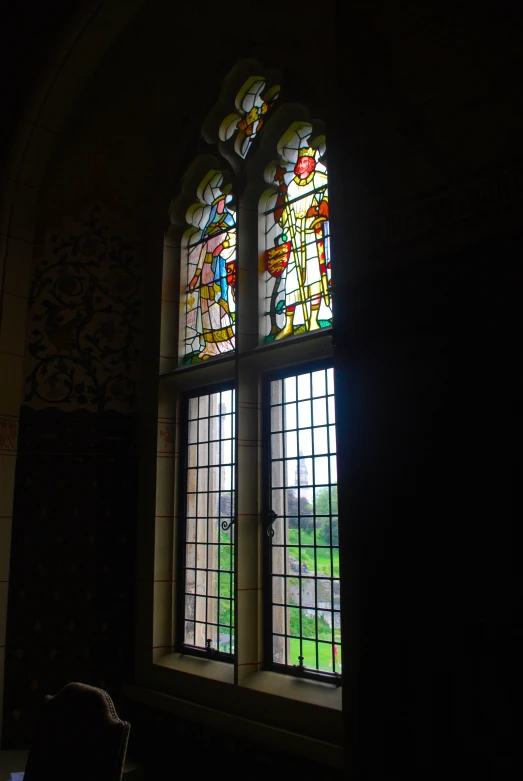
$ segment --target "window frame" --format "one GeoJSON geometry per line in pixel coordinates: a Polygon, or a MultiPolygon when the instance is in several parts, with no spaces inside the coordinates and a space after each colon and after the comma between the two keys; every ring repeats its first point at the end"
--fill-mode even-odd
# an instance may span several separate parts
{"type": "MultiPolygon", "coordinates": [[[[160,388],[156,401],[159,446],[160,421],[172,425],[175,442],[171,472],[166,461],[160,462],[163,472],[158,482],[158,470],[145,465],[146,452],[144,448],[144,478],[142,482],[144,549],[139,548],[140,572],[136,670],[137,687],[147,687],[148,694],[159,707],[174,708],[192,718],[207,720],[212,709],[230,721],[230,729],[240,735],[250,728],[254,739],[262,739],[277,747],[299,746],[299,753],[341,767],[342,750],[342,687],[333,683],[267,669],[262,640],[263,607],[259,598],[263,585],[262,563],[265,520],[262,510],[262,481],[263,455],[259,455],[257,469],[253,471],[257,494],[255,534],[246,541],[238,516],[240,477],[239,434],[241,378],[249,378],[253,404],[261,407],[264,376],[282,368],[299,371],[301,366],[334,360],[332,325],[310,333],[293,335],[274,343],[262,343],[263,315],[258,307],[261,285],[259,263],[260,224],[264,216],[263,197],[267,190],[262,157],[268,152],[268,161],[275,158],[274,144],[261,146],[257,138],[245,167],[219,144],[214,159],[224,171],[228,163],[237,209],[238,303],[234,350],[196,365],[183,365],[179,351],[182,308],[179,293],[184,257],[185,210],[195,200],[189,177],[184,177],[180,193],[170,206],[171,224],[165,235],[162,286],[160,388]],[[235,563],[235,652],[231,663],[214,658],[183,654],[177,650],[177,592],[180,482],[181,400],[187,391],[201,392],[224,381],[236,383],[236,444],[235,563]],[[241,572],[240,554],[245,542],[249,561],[257,569],[258,587],[241,614],[242,601],[238,594],[241,572]],[[241,647],[248,640],[251,650],[257,648],[260,655],[241,658],[241,647]],[[167,534],[157,519],[170,518],[167,534]],[[171,558],[162,543],[171,539],[171,558]],[[153,502],[155,483],[161,509],[153,502]],[[259,661],[246,666],[248,658],[259,661]],[[238,717],[246,722],[240,727],[238,717]]],[[[274,111],[271,134],[273,141],[296,120],[310,123],[314,135],[324,133],[322,122],[311,120],[307,109],[283,103],[274,111]]],[[[263,454],[262,416],[258,414],[257,453],[263,454]]],[[[153,463],[151,431],[146,420],[142,426],[153,463]]],[[[197,157],[190,166],[194,181],[197,157]]],[[[263,131],[268,142],[269,125],[263,131]]],[[[329,170],[327,151],[324,159],[329,170]]]]}
{"type": "MultiPolygon", "coordinates": [[[[246,668],[238,658],[246,637],[255,644],[262,641],[258,632],[263,619],[261,603],[253,600],[254,610],[248,627],[239,615],[241,603],[236,601],[235,653],[233,664],[212,659],[180,654],[175,647],[176,600],[170,599],[176,590],[177,522],[178,493],[173,479],[179,472],[176,460],[179,456],[181,398],[185,392],[206,389],[221,382],[236,383],[236,411],[239,407],[239,375],[241,370],[261,392],[263,376],[267,373],[323,361],[335,361],[332,342],[333,330],[329,327],[305,336],[299,335],[277,343],[222,356],[202,365],[174,368],[163,374],[151,401],[158,411],[158,428],[150,428],[150,419],[143,419],[144,444],[141,474],[137,643],[136,649],[135,686],[129,689],[130,696],[160,708],[174,711],[187,718],[206,721],[212,711],[240,737],[249,733],[252,738],[338,767],[342,766],[342,686],[268,670],[261,665],[246,668]],[[155,446],[161,445],[160,430],[166,420],[171,425],[174,436],[172,460],[154,459],[155,446]]],[[[236,558],[243,542],[239,534],[240,519],[234,519],[236,558]]],[[[260,534],[265,521],[260,503],[255,524],[260,534]]],[[[236,564],[236,590],[242,573],[236,564]]],[[[262,441],[261,418],[258,414],[260,448],[262,441]]],[[[237,449],[239,415],[236,415],[237,449]]],[[[239,505],[237,472],[237,514],[239,505]]]]}
{"type": "MultiPolygon", "coordinates": [[[[273,635],[272,631],[273,623],[272,576],[272,538],[267,532],[272,523],[270,514],[272,510],[271,491],[272,486],[271,475],[271,406],[270,389],[272,380],[284,379],[295,374],[307,373],[330,368],[334,369],[334,360],[333,356],[300,363],[291,363],[286,366],[264,372],[262,376],[262,425],[264,446],[263,451],[262,476],[263,508],[262,512],[263,524],[263,567],[262,572],[263,594],[263,644],[264,668],[275,673],[331,684],[338,687],[342,686],[342,673],[327,673],[307,668],[301,668],[297,665],[278,664],[274,662],[272,649],[273,635]]],[[[321,330],[332,333],[332,325],[321,330]]]]}
{"type": "MultiPolygon", "coordinates": [[[[185,644],[184,640],[185,606],[185,581],[187,552],[186,543],[187,499],[188,447],[189,418],[188,411],[190,399],[227,390],[231,390],[236,393],[235,381],[226,380],[208,385],[199,386],[186,390],[180,394],[179,402],[181,410],[180,444],[183,449],[183,456],[179,458],[179,465],[174,479],[178,487],[178,514],[176,574],[182,573],[182,579],[177,590],[174,621],[175,625],[175,637],[174,648],[180,654],[219,661],[229,664],[234,664],[234,652],[227,653],[216,650],[207,650],[185,644]]],[[[235,509],[230,525],[232,541],[232,565],[231,572],[235,577],[236,563],[236,548],[235,531],[236,513],[235,509]]],[[[236,468],[237,449],[236,444],[236,419],[237,411],[235,406],[234,418],[233,451],[233,468],[236,468]]],[[[234,589],[231,600],[235,602],[234,589]]],[[[235,631],[235,621],[230,625],[235,631]]],[[[236,484],[233,492],[236,493],[236,484]]]]}

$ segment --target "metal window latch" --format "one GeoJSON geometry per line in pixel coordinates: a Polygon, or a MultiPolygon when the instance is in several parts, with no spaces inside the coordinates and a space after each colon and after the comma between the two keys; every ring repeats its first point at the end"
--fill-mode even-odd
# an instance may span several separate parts
{"type": "Polygon", "coordinates": [[[296,670],[298,675],[304,674],[303,673],[305,669],[304,664],[304,657],[300,655],[299,657],[298,655],[298,665],[293,665],[294,669],[296,670]]]}
{"type": "Polygon", "coordinates": [[[215,653],[215,649],[213,649],[211,643],[212,643],[212,639],[211,638],[207,638],[206,640],[206,644],[205,645],[207,653],[210,654],[210,655],[215,653]]]}
{"type": "Polygon", "coordinates": [[[226,531],[231,528],[232,524],[234,523],[234,519],[232,517],[229,521],[225,520],[221,521],[221,526],[222,530],[226,531]]]}
{"type": "Polygon", "coordinates": [[[273,538],[275,533],[273,526],[274,522],[276,521],[278,517],[276,513],[272,509],[268,511],[267,516],[268,525],[266,530],[267,534],[270,538],[273,538]]]}

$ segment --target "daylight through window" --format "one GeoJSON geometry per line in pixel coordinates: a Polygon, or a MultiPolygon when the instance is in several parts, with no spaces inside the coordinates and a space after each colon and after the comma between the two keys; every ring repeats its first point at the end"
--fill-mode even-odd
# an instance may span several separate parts
{"type": "Polygon", "coordinates": [[[277,516],[269,530],[270,548],[270,585],[272,593],[272,660],[275,665],[293,666],[321,673],[337,674],[341,671],[342,658],[340,618],[337,476],[333,368],[328,368],[285,376],[270,382],[270,493],[271,509],[277,516]]]}
{"type": "Polygon", "coordinates": [[[187,425],[184,512],[185,523],[183,608],[184,624],[183,646],[188,646],[193,650],[210,651],[231,655],[234,651],[234,542],[232,527],[234,516],[234,453],[235,393],[229,388],[190,397],[187,404],[187,425]]]}
{"type": "Polygon", "coordinates": [[[157,519],[167,518],[173,501],[176,556],[169,594],[163,601],[171,612],[170,634],[157,648],[170,648],[170,664],[222,677],[239,686],[264,669],[340,685],[342,664],[334,380],[330,331],[333,322],[326,129],[321,120],[312,118],[306,107],[282,101],[281,73],[245,59],[232,70],[201,128],[207,146],[188,164],[170,208],[172,226],[165,252],[162,332],[165,336],[160,396],[163,420],[174,421],[171,443],[173,465],[168,478],[165,460],[157,460],[157,519]],[[234,663],[235,668],[196,662],[171,653],[173,649],[181,654],[234,663]]]}

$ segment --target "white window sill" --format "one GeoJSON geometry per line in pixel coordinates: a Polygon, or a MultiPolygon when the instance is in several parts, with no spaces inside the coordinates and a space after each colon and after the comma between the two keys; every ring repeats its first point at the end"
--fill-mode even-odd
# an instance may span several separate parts
{"type": "MultiPolygon", "coordinates": [[[[341,686],[280,674],[269,671],[261,671],[254,673],[242,681],[240,688],[252,690],[325,708],[341,711],[342,707],[342,697],[341,686]]],[[[178,653],[166,654],[154,661],[155,665],[160,667],[225,683],[234,684],[234,665],[215,660],[191,656],[178,653]]]]}
{"type": "Polygon", "coordinates": [[[341,687],[337,687],[331,684],[284,675],[269,671],[263,671],[254,673],[242,683],[242,688],[250,689],[265,693],[322,707],[342,711],[342,694],[341,687]]]}
{"type": "Polygon", "coordinates": [[[234,684],[234,665],[215,660],[181,654],[182,653],[171,653],[163,656],[155,661],[155,665],[180,672],[231,684],[234,684]]]}

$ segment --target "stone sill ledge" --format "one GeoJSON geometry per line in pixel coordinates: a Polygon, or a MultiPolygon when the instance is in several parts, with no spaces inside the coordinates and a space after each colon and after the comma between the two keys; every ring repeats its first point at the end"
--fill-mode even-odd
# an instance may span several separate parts
{"type": "Polygon", "coordinates": [[[342,707],[342,688],[329,684],[281,674],[268,671],[260,671],[253,674],[242,683],[243,688],[251,689],[268,694],[304,702],[321,707],[341,711],[342,707]]]}
{"type": "Polygon", "coordinates": [[[155,664],[162,667],[179,671],[179,672],[191,674],[230,684],[234,684],[234,665],[219,661],[186,655],[179,653],[172,653],[170,654],[164,654],[160,657],[154,660],[155,664]]]}
{"type": "MultiPolygon", "coordinates": [[[[341,711],[342,707],[342,692],[341,687],[329,684],[291,676],[268,671],[258,671],[250,674],[238,682],[238,687],[288,699],[307,703],[311,705],[341,711]]],[[[153,661],[157,666],[234,685],[234,665],[218,661],[176,653],[161,655],[153,661]]]]}

